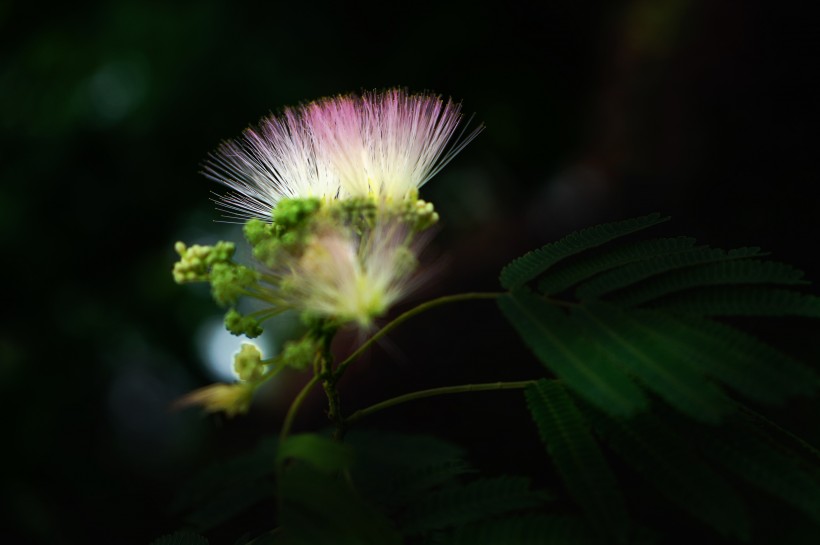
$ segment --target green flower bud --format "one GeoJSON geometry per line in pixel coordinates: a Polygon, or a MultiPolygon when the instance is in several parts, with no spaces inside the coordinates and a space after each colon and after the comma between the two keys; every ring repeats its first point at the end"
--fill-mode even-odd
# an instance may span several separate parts
{"type": "Polygon", "coordinates": [[[232,308],[226,313],[224,322],[227,330],[234,335],[244,335],[249,338],[255,338],[262,334],[263,330],[255,318],[248,316],[244,316],[235,309],[232,308]]]}
{"type": "Polygon", "coordinates": [[[273,226],[258,219],[255,218],[248,221],[243,228],[243,232],[246,239],[251,246],[255,246],[264,240],[269,239],[273,236],[273,226]]]}
{"type": "Polygon", "coordinates": [[[337,222],[350,226],[356,234],[362,234],[367,228],[372,228],[376,221],[377,209],[377,204],[373,196],[367,197],[354,197],[342,200],[333,201],[330,206],[329,213],[332,219],[337,222]]]}
{"type": "Polygon", "coordinates": [[[283,199],[279,201],[273,212],[273,220],[275,224],[289,230],[299,228],[317,212],[321,206],[321,201],[316,198],[300,198],[296,199],[283,199]]]}
{"type": "Polygon", "coordinates": [[[215,264],[211,267],[208,279],[211,284],[211,292],[214,299],[217,303],[223,306],[230,306],[235,305],[239,297],[245,293],[246,289],[256,283],[259,277],[259,273],[247,267],[233,263],[225,263],[221,262],[215,264]]]}
{"type": "Polygon", "coordinates": [[[296,341],[289,341],[285,343],[282,354],[282,358],[286,365],[298,370],[304,370],[309,368],[312,364],[320,348],[316,340],[309,337],[296,341]]]}
{"type": "Polygon", "coordinates": [[[180,256],[180,260],[174,265],[173,272],[174,278],[177,283],[203,282],[208,280],[210,268],[217,264],[230,262],[236,248],[233,243],[222,241],[213,246],[194,245],[190,247],[181,242],[175,243],[175,250],[180,256]]]}
{"type": "Polygon", "coordinates": [[[261,378],[264,369],[261,363],[262,355],[259,349],[255,345],[248,343],[243,343],[239,351],[234,357],[234,370],[242,381],[252,381],[261,378]]]}
{"type": "Polygon", "coordinates": [[[402,219],[410,226],[413,231],[418,232],[424,231],[439,221],[439,215],[435,210],[433,204],[420,199],[413,201],[405,201],[405,209],[402,214],[402,219]]]}

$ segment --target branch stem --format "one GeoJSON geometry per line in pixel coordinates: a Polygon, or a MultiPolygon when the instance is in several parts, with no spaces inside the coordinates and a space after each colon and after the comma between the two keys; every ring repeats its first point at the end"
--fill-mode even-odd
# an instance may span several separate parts
{"type": "Polygon", "coordinates": [[[443,395],[472,392],[518,389],[522,389],[536,382],[535,380],[524,380],[526,381],[506,382],[499,382],[461,385],[442,387],[418,391],[405,394],[386,400],[355,412],[345,419],[345,424],[349,425],[367,416],[393,406],[401,404],[418,399],[443,395]]]}
{"type": "Polygon", "coordinates": [[[472,300],[491,299],[495,299],[505,292],[470,292],[466,293],[445,296],[430,300],[415,307],[403,313],[387,324],[366,341],[362,345],[343,361],[339,364],[334,373],[334,377],[337,379],[345,372],[346,368],[376,342],[397,327],[409,319],[415,316],[433,308],[454,302],[472,300]]]}
{"type": "Polygon", "coordinates": [[[311,379],[300,391],[293,400],[288,410],[279,436],[280,444],[289,436],[295,417],[301,405],[309,392],[320,380],[320,375],[314,375],[311,379]]]}

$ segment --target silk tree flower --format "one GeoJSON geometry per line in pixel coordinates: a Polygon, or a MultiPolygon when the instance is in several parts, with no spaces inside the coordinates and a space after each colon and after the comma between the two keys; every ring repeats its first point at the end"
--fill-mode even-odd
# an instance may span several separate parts
{"type": "Polygon", "coordinates": [[[344,95],[322,99],[294,108],[286,108],[281,115],[264,118],[257,127],[246,129],[239,139],[223,142],[204,164],[204,175],[231,189],[216,202],[229,218],[244,220],[255,218],[270,221],[272,211],[281,199],[318,197],[325,200],[366,197],[389,201],[411,198],[482,130],[481,125],[466,136],[463,129],[456,138],[456,131],[462,119],[461,106],[431,94],[410,94],[400,88],[386,91],[344,95]]]}
{"type": "Polygon", "coordinates": [[[363,329],[371,329],[374,319],[382,315],[413,288],[413,274],[417,265],[416,248],[408,245],[407,229],[399,223],[378,226],[360,237],[337,226],[319,231],[308,244],[302,254],[292,265],[282,288],[294,302],[294,306],[315,315],[333,319],[341,323],[355,323],[363,329]]]}

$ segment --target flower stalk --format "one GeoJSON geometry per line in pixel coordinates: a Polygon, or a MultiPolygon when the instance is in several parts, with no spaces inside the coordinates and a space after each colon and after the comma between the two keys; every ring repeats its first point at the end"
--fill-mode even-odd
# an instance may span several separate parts
{"type": "Polygon", "coordinates": [[[523,381],[470,384],[433,388],[404,394],[375,404],[371,406],[357,411],[353,413],[345,419],[345,425],[348,426],[367,416],[391,407],[415,400],[430,397],[471,392],[507,390],[514,389],[523,389],[537,381],[533,380],[525,380],[523,381]]]}

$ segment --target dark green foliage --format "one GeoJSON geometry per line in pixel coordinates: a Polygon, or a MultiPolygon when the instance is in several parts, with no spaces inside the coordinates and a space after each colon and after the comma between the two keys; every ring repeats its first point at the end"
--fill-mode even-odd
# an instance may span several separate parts
{"type": "Polygon", "coordinates": [[[282,543],[298,545],[309,545],[317,543],[330,543],[388,545],[401,543],[400,537],[389,520],[357,492],[349,474],[355,458],[351,447],[315,434],[302,434],[288,438],[282,445],[276,458],[280,467],[278,487],[280,510],[280,525],[282,543]]]}
{"type": "Polygon", "coordinates": [[[649,413],[628,420],[609,416],[597,410],[591,410],[586,413],[590,418],[595,429],[621,458],[665,497],[724,535],[748,540],[751,524],[744,502],[732,486],[713,469],[694,451],[686,438],[676,433],[656,417],[649,413]]]}
{"type": "Polygon", "coordinates": [[[430,436],[359,430],[354,430],[346,436],[346,442],[356,448],[356,457],[351,473],[358,490],[392,512],[414,501],[422,501],[428,491],[457,482],[459,478],[475,472],[465,459],[463,450],[452,444],[430,436]]]}
{"type": "MultiPolygon", "coordinates": [[[[779,403],[816,393],[820,386],[817,370],[712,316],[791,316],[820,317],[820,298],[793,289],[807,283],[798,268],[765,259],[757,247],[728,251],[696,245],[691,238],[665,238],[623,243],[613,248],[597,246],[635,230],[626,226],[652,226],[646,217],[632,223],[620,222],[581,231],[516,260],[501,273],[502,286],[514,289],[497,300],[503,313],[554,380],[540,380],[526,391],[528,406],[554,466],[575,500],[612,540],[629,534],[617,521],[625,520],[624,502],[596,436],[629,467],[668,500],[727,538],[749,540],[754,532],[749,508],[763,501],[781,501],[804,515],[803,526],[820,522],[820,458],[817,451],[731,399],[736,395],[763,403],[779,403]],[[574,300],[551,298],[574,288],[574,300]],[[745,497],[751,487],[757,495],[745,497]]],[[[466,528],[460,534],[480,543],[481,536],[466,528]]]]}
{"type": "Polygon", "coordinates": [[[594,342],[584,327],[577,320],[569,319],[565,313],[528,292],[521,290],[499,298],[498,304],[505,315],[542,363],[574,390],[591,402],[603,409],[619,414],[631,414],[647,408],[647,401],[641,390],[598,344],[594,342]]]}
{"type": "Polygon", "coordinates": [[[523,510],[542,509],[549,495],[542,491],[531,491],[528,479],[520,477],[468,478],[476,472],[464,458],[464,452],[450,443],[428,436],[399,434],[391,432],[353,431],[348,440],[356,449],[356,462],[350,474],[358,491],[385,508],[386,513],[397,522],[405,539],[416,539],[426,543],[440,539],[446,542],[453,533],[466,524],[488,520],[503,520],[507,516],[518,516],[523,510]]]}
{"type": "Polygon", "coordinates": [[[315,434],[307,434],[292,435],[281,444],[276,454],[276,462],[280,465],[291,459],[306,462],[318,470],[328,473],[345,469],[351,467],[354,459],[352,450],[349,446],[328,439],[315,434]]]}
{"type": "Polygon", "coordinates": [[[208,545],[209,541],[200,535],[188,532],[175,532],[175,533],[164,536],[150,543],[150,545],[208,545]]]}
{"type": "Polygon", "coordinates": [[[689,346],[679,338],[677,328],[672,324],[651,313],[636,311],[625,311],[609,305],[589,305],[573,313],[587,322],[594,333],[594,340],[604,352],[611,355],[620,366],[678,410],[702,421],[716,422],[733,407],[719,389],[705,378],[702,370],[693,366],[689,346]]]}
{"type": "Polygon", "coordinates": [[[568,288],[602,272],[645,259],[647,255],[663,256],[687,251],[691,249],[696,242],[694,238],[686,237],[652,239],[643,241],[625,243],[613,249],[603,248],[600,253],[585,259],[567,265],[550,268],[549,273],[542,276],[538,286],[538,292],[545,294],[560,293],[568,288]]]}
{"type": "Polygon", "coordinates": [[[281,532],[277,529],[275,529],[258,536],[252,537],[245,536],[236,541],[235,545],[275,545],[282,542],[277,538],[277,536],[281,536],[281,532]]]}
{"type": "Polygon", "coordinates": [[[802,458],[798,452],[774,438],[751,422],[741,414],[733,418],[729,425],[722,427],[719,431],[687,422],[680,422],[676,425],[680,431],[696,442],[704,455],[724,470],[800,510],[816,522],[820,524],[820,471],[817,466],[802,458]]]}
{"type": "Polygon", "coordinates": [[[446,541],[447,545],[589,545],[607,543],[590,529],[589,524],[582,517],[531,515],[526,515],[496,520],[483,521],[462,527],[456,531],[451,541],[446,541]]]}
{"type": "Polygon", "coordinates": [[[272,499],[275,494],[273,475],[275,471],[274,459],[276,450],[276,442],[270,439],[261,442],[253,451],[223,463],[216,463],[191,480],[178,493],[170,510],[182,515],[187,524],[199,531],[206,531],[227,521],[262,501],[272,499]]]}
{"type": "MultiPolygon", "coordinates": [[[[665,255],[658,255],[646,254],[642,260],[622,266],[597,276],[577,288],[576,293],[577,298],[581,300],[597,299],[607,294],[642,281],[670,271],[683,270],[686,277],[693,273],[692,269],[696,265],[740,259],[759,255],[759,248],[743,248],[729,252],[719,249],[704,247],[697,247],[684,252],[665,255]]],[[[748,283],[745,278],[734,276],[729,283],[748,283]]],[[[707,277],[708,285],[714,284],[715,280],[713,275],[707,277]]],[[[694,286],[700,285],[695,282],[694,286]]]]}
{"type": "Polygon", "coordinates": [[[627,513],[616,480],[590,431],[582,414],[576,407],[569,394],[561,383],[542,379],[525,390],[527,404],[552,462],[556,466],[570,493],[581,506],[598,529],[622,542],[626,540],[629,524],[627,513]]]}
{"type": "Polygon", "coordinates": [[[648,407],[642,387],[658,396],[681,412],[705,422],[718,422],[732,408],[720,386],[761,402],[780,402],[816,391],[820,380],[815,372],[739,330],[698,316],[781,315],[820,316],[820,298],[777,286],[806,284],[801,270],[778,262],[762,260],[759,248],[750,247],[728,251],[695,245],[691,238],[667,238],[621,244],[615,248],[595,248],[615,234],[621,236],[656,223],[657,215],[599,226],[573,234],[510,263],[504,285],[517,285],[538,279],[538,286],[543,294],[560,293],[575,285],[577,301],[556,301],[520,288],[498,299],[500,308],[541,362],[573,391],[611,415],[632,415],[648,407]],[[571,252],[574,258],[566,264],[555,264],[571,252]]]}
{"type": "Polygon", "coordinates": [[[508,289],[519,287],[534,279],[555,263],[586,249],[593,248],[617,238],[668,220],[668,217],[662,217],[658,214],[651,214],[643,217],[591,227],[571,234],[558,241],[531,252],[513,261],[502,269],[500,276],[501,285],[508,289]]]}
{"type": "Polygon", "coordinates": [[[282,507],[280,511],[282,543],[297,545],[311,545],[319,543],[329,543],[387,545],[402,543],[401,538],[388,519],[358,494],[350,483],[345,480],[343,474],[331,475],[305,463],[298,463],[285,469],[280,477],[279,490],[282,507]]]}
{"type": "Polygon", "coordinates": [[[654,277],[643,283],[635,289],[623,291],[609,300],[624,306],[636,306],[669,294],[703,286],[741,284],[807,284],[802,280],[803,272],[788,265],[770,261],[748,260],[729,260],[676,270],[668,274],[654,277]]]}
{"type": "Polygon", "coordinates": [[[820,376],[812,369],[771,346],[740,330],[712,320],[695,316],[675,316],[654,312],[649,314],[651,322],[658,328],[675,335],[675,346],[693,368],[704,375],[722,383],[748,398],[769,403],[777,403],[793,397],[810,395],[820,389],[820,376]]]}
{"type": "Polygon", "coordinates": [[[403,535],[412,536],[428,533],[437,530],[457,528],[471,522],[479,521],[483,519],[537,506],[543,502],[543,496],[537,492],[531,491],[528,479],[520,477],[497,477],[477,480],[462,486],[446,487],[427,494],[424,500],[409,505],[399,518],[403,535]]]}
{"type": "Polygon", "coordinates": [[[652,305],[672,312],[708,316],[798,316],[820,318],[820,297],[782,289],[772,289],[752,287],[721,287],[719,288],[702,288],[694,292],[679,294],[652,305]]]}
{"type": "MultiPolygon", "coordinates": [[[[321,435],[303,434],[289,437],[276,452],[266,443],[251,456],[241,457],[215,467],[197,481],[196,494],[188,494],[187,499],[199,499],[199,494],[214,494],[228,501],[235,501],[244,509],[260,501],[243,480],[256,474],[257,484],[268,493],[275,491],[279,508],[271,522],[276,528],[257,536],[247,536],[237,542],[246,545],[310,545],[320,543],[397,545],[411,540],[415,543],[449,542],[461,528],[468,524],[501,523],[506,519],[544,510],[551,495],[531,489],[528,478],[510,476],[471,478],[475,471],[464,458],[464,451],[452,444],[429,436],[360,431],[356,430],[343,445],[321,435]],[[277,483],[266,479],[277,465],[277,483]],[[264,454],[264,472],[258,465],[264,454]]],[[[218,516],[209,503],[206,511],[198,512],[198,517],[218,516]]],[[[525,524],[521,531],[532,535],[538,525],[525,524]]],[[[565,524],[557,524],[552,533],[567,532],[565,524]]]]}

